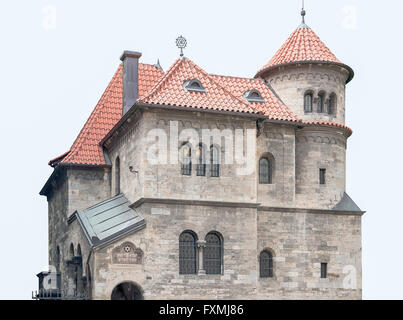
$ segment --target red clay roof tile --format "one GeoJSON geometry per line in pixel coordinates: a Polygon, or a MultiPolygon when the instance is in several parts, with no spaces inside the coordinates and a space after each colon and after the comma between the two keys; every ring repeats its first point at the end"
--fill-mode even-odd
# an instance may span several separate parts
{"type": "MultiPolygon", "coordinates": [[[[200,109],[207,109],[245,113],[259,114],[273,120],[279,120],[311,124],[321,124],[342,127],[352,131],[343,125],[329,122],[304,122],[288,109],[267,84],[261,78],[253,79],[215,75],[211,75],[207,73],[187,58],[181,58],[176,61],[166,73],[156,66],[139,63],[139,102],[162,105],[179,106],[200,109]],[[183,87],[184,81],[198,79],[206,90],[202,93],[185,91],[183,87]],[[252,103],[243,98],[245,92],[253,89],[258,91],[264,99],[265,103],[252,103]]],[[[62,163],[93,165],[105,165],[106,163],[100,143],[105,136],[118,122],[122,116],[122,65],[120,65],[95,108],[88,119],[69,151],[49,162],[52,167],[62,163]]]]}
{"type": "MultiPolygon", "coordinates": [[[[117,70],[101,98],[74,142],[70,150],[63,158],[60,163],[68,163],[94,165],[102,165],[106,164],[102,148],[99,143],[102,139],[119,120],[122,116],[122,65],[120,65],[117,70]]],[[[164,73],[161,69],[152,65],[139,63],[139,96],[143,95],[152,88],[153,85],[161,78],[164,73]]]]}
{"type": "Polygon", "coordinates": [[[256,77],[261,75],[266,71],[276,66],[289,63],[314,61],[319,62],[331,62],[341,64],[342,63],[319,38],[312,29],[306,26],[301,26],[292,33],[286,41],[269,62],[258,71],[256,77]]]}

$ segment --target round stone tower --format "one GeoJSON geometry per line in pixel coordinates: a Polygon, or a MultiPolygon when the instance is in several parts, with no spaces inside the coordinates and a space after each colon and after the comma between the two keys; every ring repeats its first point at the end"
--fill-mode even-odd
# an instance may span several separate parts
{"type": "Polygon", "coordinates": [[[345,86],[354,76],[353,70],[338,59],[305,23],[305,11],[302,9],[302,23],[291,35],[270,61],[258,71],[255,77],[261,77],[278,95],[291,111],[295,113],[301,120],[301,126],[296,130],[295,189],[297,207],[331,209],[341,200],[345,192],[345,171],[347,138],[351,135],[351,131],[344,126],[345,120],[345,86]]]}
{"type": "Polygon", "coordinates": [[[303,9],[302,14],[303,18],[302,23],[291,35],[270,61],[262,68],[258,72],[255,77],[260,77],[266,80],[283,101],[300,119],[308,121],[329,121],[341,124],[345,123],[345,86],[354,76],[353,70],[339,60],[335,56],[304,21],[305,12],[303,9]]]}

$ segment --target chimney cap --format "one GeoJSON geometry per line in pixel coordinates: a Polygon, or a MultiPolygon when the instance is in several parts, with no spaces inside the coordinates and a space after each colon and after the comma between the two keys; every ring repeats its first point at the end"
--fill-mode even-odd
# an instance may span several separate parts
{"type": "Polygon", "coordinates": [[[121,61],[124,61],[127,57],[131,58],[135,58],[139,59],[142,55],[142,53],[134,51],[125,50],[122,54],[120,58],[121,61]]]}

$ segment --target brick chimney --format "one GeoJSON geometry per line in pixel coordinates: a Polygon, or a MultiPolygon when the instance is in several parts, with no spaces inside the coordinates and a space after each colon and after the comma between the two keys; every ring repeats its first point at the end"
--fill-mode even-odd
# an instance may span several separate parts
{"type": "Polygon", "coordinates": [[[138,65],[139,59],[142,54],[138,52],[130,51],[124,51],[120,58],[123,63],[123,115],[134,105],[138,98],[138,65]]]}

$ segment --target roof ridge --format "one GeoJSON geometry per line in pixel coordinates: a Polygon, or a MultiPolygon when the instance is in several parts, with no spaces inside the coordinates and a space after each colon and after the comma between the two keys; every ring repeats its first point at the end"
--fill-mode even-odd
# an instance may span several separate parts
{"type": "Polygon", "coordinates": [[[243,77],[238,76],[224,75],[214,74],[210,74],[210,76],[217,77],[226,77],[230,78],[239,79],[255,81],[260,81],[263,79],[259,78],[255,78],[243,77]]]}

